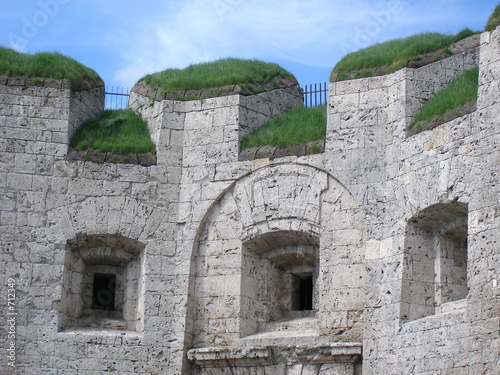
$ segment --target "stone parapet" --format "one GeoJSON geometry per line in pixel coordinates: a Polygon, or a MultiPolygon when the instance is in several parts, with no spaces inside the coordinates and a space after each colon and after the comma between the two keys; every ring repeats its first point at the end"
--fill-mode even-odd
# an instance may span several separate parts
{"type": "MultiPolygon", "coordinates": [[[[478,66],[479,62],[479,47],[475,46],[471,48],[438,61],[414,68],[404,68],[394,73],[381,76],[343,81],[332,82],[330,88],[330,115],[332,119],[330,123],[332,127],[326,134],[332,135],[344,129],[350,129],[350,141],[344,148],[350,144],[360,144],[362,148],[367,141],[366,136],[370,139],[375,137],[358,128],[377,126],[370,131],[382,131],[381,125],[391,123],[393,136],[402,138],[406,133],[406,129],[420,107],[429,99],[462,72],[478,66]]],[[[388,139],[386,134],[381,134],[375,139],[388,139]]],[[[342,143],[346,140],[342,138],[335,141],[342,143]]]]}
{"type": "Polygon", "coordinates": [[[95,117],[104,109],[104,87],[98,87],[82,91],[74,91],[68,80],[60,80],[46,79],[39,82],[35,79],[17,78],[8,78],[7,84],[0,86],[0,101],[3,105],[0,109],[0,124],[3,128],[4,140],[17,150],[23,149],[26,154],[45,154],[49,157],[63,157],[67,154],[69,139],[76,129],[84,122],[95,117]]]}
{"type": "Polygon", "coordinates": [[[242,137],[282,113],[299,106],[303,103],[302,92],[296,82],[294,86],[282,88],[247,96],[240,94],[206,98],[202,100],[189,100],[185,101],[165,99],[161,101],[151,98],[148,91],[140,84],[132,90],[129,107],[139,112],[147,121],[153,140],[156,145],[159,163],[172,162],[173,158],[179,160],[182,151],[184,166],[205,166],[238,161],[240,142],[242,137]],[[177,156],[173,157],[174,149],[177,156]]]}

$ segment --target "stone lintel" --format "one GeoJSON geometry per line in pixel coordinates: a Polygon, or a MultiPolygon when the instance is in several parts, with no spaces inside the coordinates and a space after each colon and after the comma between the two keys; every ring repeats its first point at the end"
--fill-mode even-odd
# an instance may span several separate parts
{"type": "Polygon", "coordinates": [[[362,356],[362,343],[329,343],[314,345],[287,345],[244,347],[209,347],[189,350],[187,355],[188,359],[201,367],[225,367],[229,366],[242,367],[246,367],[268,365],[283,363],[291,364],[296,363],[360,363],[362,356]]]}

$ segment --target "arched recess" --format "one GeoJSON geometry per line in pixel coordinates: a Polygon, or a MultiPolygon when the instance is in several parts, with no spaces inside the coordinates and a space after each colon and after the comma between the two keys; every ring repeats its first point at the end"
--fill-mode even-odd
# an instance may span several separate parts
{"type": "Polygon", "coordinates": [[[144,282],[143,260],[145,244],[141,242],[119,235],[89,235],[81,234],[68,241],[68,250],[65,263],[65,267],[59,324],[61,330],[79,328],[96,328],[140,331],[142,323],[142,313],[139,302],[140,290],[144,282]]]}
{"type": "Polygon", "coordinates": [[[447,303],[461,300],[466,298],[468,293],[467,266],[468,216],[468,205],[460,203],[453,202],[451,203],[439,203],[429,206],[412,217],[407,224],[405,240],[405,259],[402,284],[402,294],[401,317],[403,322],[417,319],[441,312],[447,303]]]}
{"type": "Polygon", "coordinates": [[[295,324],[296,328],[310,331],[317,326],[315,318],[319,304],[318,295],[318,282],[319,260],[318,255],[319,235],[287,229],[287,227],[258,235],[242,243],[240,321],[240,336],[247,336],[255,333],[279,330],[279,326],[283,321],[288,330],[293,324],[289,322],[300,318],[300,324],[295,324]]]}
{"type": "Polygon", "coordinates": [[[153,239],[156,243],[167,239],[161,229],[161,225],[168,216],[164,210],[132,198],[116,196],[104,196],[100,197],[89,197],[83,200],[52,209],[48,212],[50,241],[59,247],[65,248],[64,258],[60,260],[64,267],[58,325],[60,330],[84,328],[110,329],[143,331],[145,272],[144,268],[147,244],[153,239]]]}
{"type": "Polygon", "coordinates": [[[236,344],[240,339],[256,333],[263,334],[286,327],[289,335],[306,331],[315,336],[334,341],[360,341],[362,333],[362,314],[364,307],[364,225],[360,211],[354,199],[342,185],[328,173],[310,166],[294,164],[281,164],[260,169],[238,180],[216,200],[205,216],[200,228],[193,255],[192,312],[193,347],[236,344]],[[311,305],[297,307],[294,301],[293,288],[301,277],[310,280],[305,282],[304,291],[311,290],[311,305]]]}

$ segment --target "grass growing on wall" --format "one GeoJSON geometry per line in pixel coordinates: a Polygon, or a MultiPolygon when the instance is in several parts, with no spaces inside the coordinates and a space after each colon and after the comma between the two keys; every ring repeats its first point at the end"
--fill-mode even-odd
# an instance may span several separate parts
{"type": "Polygon", "coordinates": [[[494,29],[499,25],[500,25],[500,4],[498,5],[497,5],[492,14],[488,20],[485,29],[485,31],[490,31],[494,29]]]}
{"type": "Polygon", "coordinates": [[[454,109],[461,107],[467,103],[472,102],[477,100],[478,90],[478,76],[479,68],[476,67],[463,73],[453,80],[443,89],[426,102],[417,113],[414,119],[408,127],[409,129],[424,130],[419,128],[422,121],[429,121],[454,109]]]}
{"type": "Polygon", "coordinates": [[[67,79],[73,84],[77,86],[100,79],[98,74],[93,70],[76,61],[57,52],[43,52],[32,55],[18,52],[14,50],[0,46],[0,75],[4,75],[10,77],[25,77],[29,78],[38,77],[58,79],[67,79]]]}
{"type": "Polygon", "coordinates": [[[322,105],[309,108],[305,107],[299,107],[274,118],[252,133],[248,134],[242,139],[241,148],[246,148],[266,145],[282,147],[299,144],[320,139],[325,139],[326,135],[326,105],[322,105]]]}
{"type": "Polygon", "coordinates": [[[194,90],[218,87],[229,85],[262,83],[281,78],[293,78],[293,75],[278,65],[257,60],[249,60],[232,58],[228,58],[211,62],[191,65],[184,69],[170,69],[157,73],[147,75],[138,81],[144,81],[154,89],[161,88],[168,92],[173,92],[183,90],[194,90]]]}
{"type": "Polygon", "coordinates": [[[70,142],[70,147],[77,150],[98,150],[103,152],[124,153],[136,153],[155,152],[155,145],[151,140],[146,121],[140,115],[129,109],[123,109],[121,110],[109,110],[105,111],[97,118],[84,123],[75,133],[70,142]]]}
{"type": "MultiPolygon", "coordinates": [[[[397,39],[375,45],[347,55],[339,61],[332,71],[330,81],[348,79],[351,77],[345,73],[353,71],[360,71],[367,69],[382,67],[384,68],[379,74],[387,74],[400,69],[406,66],[410,60],[419,58],[419,55],[445,48],[458,41],[476,33],[469,29],[464,29],[455,35],[435,33],[423,33],[405,38],[397,39]]],[[[371,71],[367,71],[359,73],[363,76],[369,76],[371,71]]]]}

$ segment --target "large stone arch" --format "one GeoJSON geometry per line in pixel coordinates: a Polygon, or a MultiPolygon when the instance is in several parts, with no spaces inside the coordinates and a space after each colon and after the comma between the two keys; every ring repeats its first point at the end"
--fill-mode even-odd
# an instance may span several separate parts
{"type": "Polygon", "coordinates": [[[308,341],[360,341],[362,337],[362,314],[364,306],[364,226],[359,207],[347,189],[328,173],[311,166],[296,164],[280,164],[259,169],[237,181],[219,197],[206,214],[200,228],[193,255],[192,309],[193,347],[238,345],[241,341],[273,331],[274,335],[286,325],[288,337],[300,332],[309,334],[308,341]],[[269,297],[260,297],[259,277],[265,278],[267,271],[261,272],[263,266],[271,273],[289,267],[291,273],[304,273],[314,263],[314,310],[298,319],[283,316],[280,322],[266,320],[271,314],[263,309],[251,309],[251,305],[270,304],[269,297]],[[261,276],[253,278],[249,276],[259,272],[261,276]],[[301,264],[299,258],[306,263],[301,264]]]}

